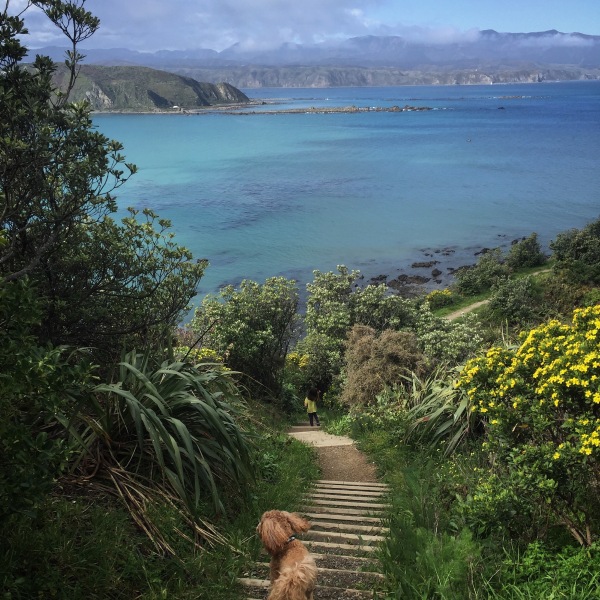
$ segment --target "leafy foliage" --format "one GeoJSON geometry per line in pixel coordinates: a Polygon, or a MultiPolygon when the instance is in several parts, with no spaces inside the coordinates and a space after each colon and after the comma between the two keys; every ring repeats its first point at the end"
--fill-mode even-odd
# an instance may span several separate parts
{"type": "Polygon", "coordinates": [[[203,346],[214,350],[223,357],[228,366],[251,377],[255,382],[271,393],[276,394],[281,390],[286,353],[297,332],[298,319],[297,315],[298,293],[295,282],[281,277],[274,277],[266,280],[263,285],[244,279],[238,291],[232,286],[223,287],[218,297],[206,296],[196,313],[190,327],[201,339],[203,346]]]}
{"type": "Polygon", "coordinates": [[[407,428],[404,437],[405,443],[417,446],[429,446],[434,448],[443,444],[445,455],[452,454],[477,428],[477,419],[473,417],[467,395],[461,390],[456,388],[454,379],[444,374],[444,370],[437,370],[429,377],[422,380],[413,375],[410,391],[410,405],[406,413],[407,428]]]}
{"type": "Polygon", "coordinates": [[[476,352],[480,347],[483,341],[483,335],[481,326],[474,315],[466,315],[463,319],[454,321],[437,317],[432,312],[429,305],[426,301],[419,307],[413,329],[424,352],[429,358],[450,366],[454,366],[461,363],[476,352]]]}
{"type": "Polygon", "coordinates": [[[103,351],[105,358],[113,358],[121,347],[162,347],[170,337],[172,328],[181,320],[206,266],[206,261],[193,261],[189,251],[175,243],[169,221],[160,219],[152,211],[145,209],[142,213],[144,221],[138,220],[139,213],[130,208],[130,216],[123,219],[120,226],[108,216],[98,223],[73,226],[69,240],[70,248],[69,252],[55,253],[40,261],[40,268],[44,273],[45,316],[40,333],[43,338],[69,344],[91,346],[103,351]]]}
{"type": "Polygon", "coordinates": [[[541,266],[545,264],[547,260],[542,250],[536,233],[534,232],[528,237],[523,239],[512,245],[506,258],[506,263],[510,269],[514,271],[525,268],[541,266]]]}
{"type": "Polygon", "coordinates": [[[94,128],[88,104],[69,102],[68,95],[74,84],[82,57],[76,46],[95,32],[99,21],[84,9],[84,1],[66,2],[53,0],[34,2],[67,37],[71,45],[66,62],[68,76],[63,91],[55,89],[52,82],[55,66],[49,58],[38,56],[31,67],[21,63],[27,51],[20,40],[26,33],[22,17],[9,14],[10,2],[5,3],[2,13],[0,68],[0,94],[3,110],[0,126],[0,239],[0,285],[27,276],[36,283],[38,294],[45,298],[38,335],[41,342],[94,347],[107,358],[117,358],[122,347],[129,344],[154,343],[158,337],[166,346],[167,330],[176,324],[193,296],[206,263],[193,263],[189,251],[175,244],[167,221],[162,221],[149,211],[144,212],[144,220],[137,222],[135,210],[119,225],[110,217],[117,209],[113,193],[137,170],[121,155],[122,145],[105,137],[94,128]]]}
{"type": "Polygon", "coordinates": [[[427,360],[423,354],[413,333],[387,330],[379,334],[371,327],[356,325],[351,330],[348,337],[346,356],[347,372],[347,380],[340,400],[349,405],[366,405],[374,403],[378,394],[388,387],[399,384],[403,381],[402,377],[413,373],[424,374],[429,368],[427,360]]]}
{"type": "Polygon", "coordinates": [[[347,267],[341,265],[337,267],[337,273],[314,271],[314,279],[312,283],[307,284],[308,296],[305,320],[306,337],[299,343],[298,350],[309,357],[308,377],[306,381],[323,389],[336,384],[344,363],[345,344],[348,333],[353,325],[364,325],[380,332],[386,329],[396,330],[415,322],[415,309],[412,301],[388,293],[385,285],[368,285],[360,289],[355,283],[360,276],[360,271],[349,271],[347,267]]]}
{"type": "Polygon", "coordinates": [[[92,370],[84,352],[75,352],[67,348],[39,347],[33,333],[39,320],[40,308],[32,288],[24,278],[0,287],[0,521],[12,513],[23,513],[31,516],[35,515],[39,503],[51,489],[57,477],[63,472],[70,457],[70,451],[64,436],[64,431],[57,418],[61,415],[69,417],[75,409],[77,401],[92,388],[92,370]]]}
{"type": "Polygon", "coordinates": [[[469,296],[476,295],[491,288],[500,278],[508,274],[508,268],[502,261],[503,259],[501,250],[496,248],[481,255],[475,266],[458,270],[455,274],[456,282],[456,288],[459,293],[469,296]]]}
{"type": "Polygon", "coordinates": [[[528,545],[524,552],[515,557],[509,554],[504,561],[500,585],[490,587],[490,598],[513,599],[517,600],[545,598],[562,598],[572,600],[587,600],[600,596],[600,550],[597,543],[587,548],[577,548],[568,546],[559,550],[547,546],[537,541],[528,545]]]}
{"type": "Polygon", "coordinates": [[[487,425],[487,447],[497,461],[488,477],[482,477],[479,492],[473,495],[473,509],[481,515],[488,511],[490,519],[499,519],[498,501],[515,514],[527,503],[532,515],[537,507],[549,509],[553,521],[566,527],[580,544],[591,545],[598,524],[596,517],[600,504],[597,490],[600,479],[600,390],[597,383],[600,373],[600,305],[574,311],[572,326],[553,321],[530,331],[516,351],[499,348],[491,348],[484,357],[470,361],[463,372],[459,384],[467,393],[473,405],[472,409],[485,418],[487,425]]]}
{"type": "Polygon", "coordinates": [[[427,294],[426,299],[432,309],[436,309],[452,305],[455,301],[455,294],[453,294],[452,290],[448,288],[438,290],[434,290],[427,294]]]}
{"type": "Polygon", "coordinates": [[[163,535],[153,527],[146,506],[158,500],[181,508],[193,529],[207,539],[215,539],[214,530],[204,522],[200,528],[194,521],[202,501],[210,497],[217,511],[224,508],[217,483],[230,481],[238,487],[251,478],[249,440],[235,419],[240,405],[239,393],[231,378],[233,374],[207,364],[203,368],[180,362],[164,363],[155,369],[147,355],[130,352],[120,364],[117,383],[96,385],[95,394],[85,399],[76,418],[68,424],[74,441],[78,442],[80,453],[72,468],[75,473],[96,475],[125,501],[137,522],[157,541],[157,546],[163,551],[172,552],[163,535]]]}
{"type": "Polygon", "coordinates": [[[99,411],[85,418],[87,429],[80,435],[87,452],[97,451],[95,444],[105,445],[110,439],[110,445],[116,445],[123,438],[141,451],[136,453],[127,448],[112,453],[114,458],[134,455],[142,462],[149,459],[149,445],[153,449],[151,460],[156,461],[165,479],[193,512],[203,494],[210,493],[217,507],[221,505],[216,485],[217,478],[227,478],[238,484],[249,476],[249,447],[244,434],[234,419],[240,400],[230,372],[212,369],[210,363],[202,369],[183,362],[164,363],[157,369],[153,369],[147,356],[131,352],[120,363],[117,384],[100,384],[95,389],[96,393],[107,396],[107,400],[91,404],[99,411]],[[137,436],[129,437],[134,430],[137,436]]]}
{"type": "Polygon", "coordinates": [[[510,325],[517,325],[523,327],[534,324],[540,320],[543,311],[542,294],[541,288],[531,276],[528,276],[516,279],[507,278],[499,280],[493,287],[489,303],[489,308],[495,320],[502,322],[506,322],[510,325]]]}
{"type": "Polygon", "coordinates": [[[571,282],[589,284],[600,284],[600,218],[579,230],[575,229],[559,234],[555,240],[550,244],[555,262],[555,269],[565,275],[571,282]]]}

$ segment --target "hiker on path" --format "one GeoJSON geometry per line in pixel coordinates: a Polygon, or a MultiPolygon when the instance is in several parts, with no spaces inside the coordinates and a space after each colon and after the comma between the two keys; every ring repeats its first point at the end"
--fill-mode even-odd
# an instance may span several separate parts
{"type": "Polygon", "coordinates": [[[308,392],[306,397],[304,401],[304,404],[307,409],[310,424],[311,428],[313,425],[313,421],[316,421],[316,426],[320,426],[319,419],[317,413],[317,403],[319,400],[320,392],[315,388],[311,388],[308,392]]]}

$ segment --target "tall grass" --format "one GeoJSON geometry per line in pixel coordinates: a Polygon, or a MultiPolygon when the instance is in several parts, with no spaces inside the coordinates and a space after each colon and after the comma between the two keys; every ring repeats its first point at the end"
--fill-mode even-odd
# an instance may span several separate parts
{"type": "MultiPolygon", "coordinates": [[[[388,598],[400,598],[410,600],[437,598],[447,600],[462,600],[471,597],[481,566],[481,548],[468,530],[463,528],[458,532],[449,532],[443,508],[436,501],[435,480],[431,472],[436,466],[431,462],[413,461],[411,469],[399,463],[394,473],[387,477],[393,487],[392,506],[384,520],[389,529],[389,534],[379,550],[379,558],[387,580],[388,598]]],[[[398,458],[403,462],[407,460],[407,454],[398,452],[398,458]]]]}
{"type": "Polygon", "coordinates": [[[313,450],[281,432],[282,424],[257,425],[257,417],[265,412],[265,406],[257,404],[247,416],[246,424],[253,423],[251,457],[254,477],[244,490],[232,483],[218,484],[224,510],[217,520],[211,503],[199,503],[198,515],[212,521],[219,534],[212,547],[200,542],[180,512],[168,503],[156,503],[148,507],[149,517],[163,533],[165,541],[174,551],[169,554],[160,553],[138,524],[132,521],[123,504],[92,480],[87,484],[72,485],[68,480],[59,483],[54,495],[47,499],[35,521],[21,516],[0,524],[0,588],[3,597],[12,600],[30,600],[37,598],[64,600],[230,600],[241,597],[236,581],[238,576],[247,573],[260,551],[260,543],[254,531],[262,512],[274,508],[299,509],[305,491],[318,474],[313,450]]]}

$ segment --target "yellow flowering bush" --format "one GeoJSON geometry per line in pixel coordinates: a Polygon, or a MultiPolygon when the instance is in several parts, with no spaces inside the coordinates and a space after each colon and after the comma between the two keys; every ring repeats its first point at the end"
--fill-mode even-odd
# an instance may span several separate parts
{"type": "Polygon", "coordinates": [[[176,359],[180,360],[184,359],[196,365],[202,363],[219,364],[223,365],[223,358],[219,356],[215,350],[203,347],[190,349],[188,346],[179,346],[175,348],[176,359]]]}
{"type": "Polygon", "coordinates": [[[309,363],[310,357],[306,354],[302,354],[294,351],[289,353],[286,357],[286,368],[290,368],[303,369],[307,367],[309,363]]]}
{"type": "Polygon", "coordinates": [[[451,290],[447,288],[440,290],[434,290],[428,294],[427,293],[426,299],[432,309],[436,309],[453,304],[455,300],[455,297],[451,290]]]}
{"type": "Polygon", "coordinates": [[[470,399],[472,410],[483,419],[486,429],[486,444],[496,465],[495,474],[504,473],[503,481],[510,479],[514,494],[533,503],[545,504],[550,512],[582,543],[591,544],[594,511],[598,509],[600,474],[600,305],[575,310],[571,324],[564,324],[554,320],[523,334],[520,347],[515,350],[492,348],[483,356],[467,362],[457,385],[465,390],[470,399]]]}

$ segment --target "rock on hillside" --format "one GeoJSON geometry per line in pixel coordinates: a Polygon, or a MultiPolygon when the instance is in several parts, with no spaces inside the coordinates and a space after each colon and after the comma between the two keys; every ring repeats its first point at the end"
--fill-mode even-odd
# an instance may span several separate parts
{"type": "MultiPolygon", "coordinates": [[[[249,102],[249,98],[238,89],[226,83],[203,83],[191,78],[145,67],[109,67],[83,64],[70,99],[75,101],[88,100],[95,111],[150,111],[171,109],[176,106],[182,109],[197,109],[210,106],[245,103],[249,102]]],[[[66,69],[60,66],[56,74],[56,82],[58,86],[65,85],[66,69]]]]}

